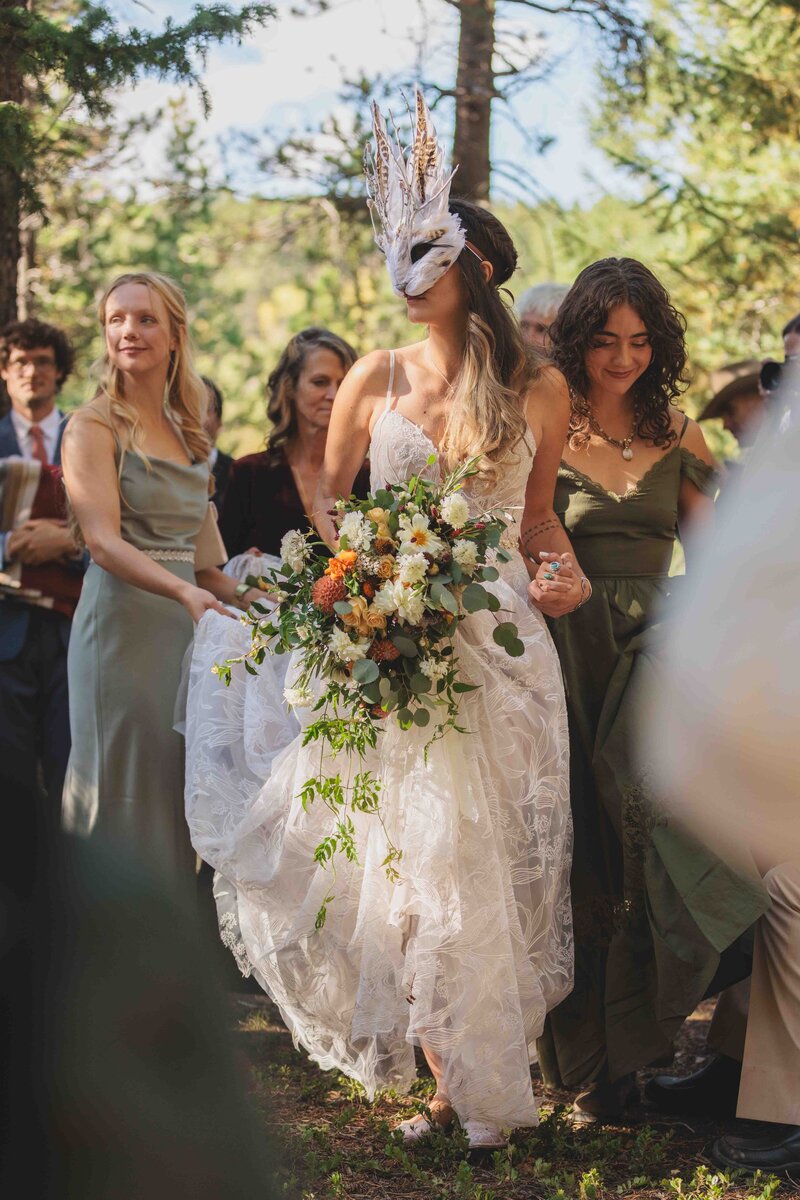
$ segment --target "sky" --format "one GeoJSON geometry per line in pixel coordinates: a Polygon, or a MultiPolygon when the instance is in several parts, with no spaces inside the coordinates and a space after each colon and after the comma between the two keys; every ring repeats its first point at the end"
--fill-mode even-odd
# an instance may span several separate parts
{"type": "MultiPolygon", "coordinates": [[[[278,19],[250,34],[242,46],[230,44],[211,50],[203,76],[211,101],[211,115],[204,119],[198,95],[163,82],[147,79],[120,95],[116,109],[124,117],[150,111],[170,98],[183,94],[198,117],[210,157],[223,167],[224,145],[231,145],[237,130],[255,132],[266,126],[287,133],[301,131],[341,107],[337,93],[343,75],[397,73],[418,78],[420,42],[425,75],[446,86],[454,81],[456,35],[455,12],[442,0],[335,0],[329,13],[305,18],[292,14],[292,0],[276,0],[278,19]]],[[[605,188],[619,187],[621,182],[605,159],[589,145],[587,126],[593,98],[596,36],[591,28],[565,18],[548,18],[517,5],[501,5],[500,32],[504,13],[535,42],[543,33],[555,66],[546,82],[531,84],[517,94],[508,114],[499,103],[493,107],[493,161],[513,172],[521,165],[534,175],[537,183],[523,194],[532,201],[551,195],[564,204],[592,201],[605,188]],[[546,154],[533,156],[513,122],[557,139],[546,154]]],[[[190,0],[146,0],[118,0],[115,8],[121,20],[154,30],[169,16],[176,22],[191,15],[190,0]]],[[[152,136],[143,150],[145,171],[158,169],[162,145],[152,136]]],[[[231,181],[237,190],[247,190],[250,181],[242,163],[231,181]]],[[[498,172],[494,195],[502,195],[507,186],[498,172]]],[[[446,135],[449,112],[443,109],[439,127],[446,135]]],[[[259,190],[269,194],[269,182],[259,190]]]]}

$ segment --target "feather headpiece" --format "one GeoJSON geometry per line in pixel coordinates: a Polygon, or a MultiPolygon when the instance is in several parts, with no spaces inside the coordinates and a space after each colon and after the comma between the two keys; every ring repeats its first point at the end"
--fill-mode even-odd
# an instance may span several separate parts
{"type": "Polygon", "coordinates": [[[448,210],[450,186],[455,170],[446,172],[444,151],[437,138],[431,115],[421,91],[417,88],[415,99],[413,142],[411,148],[404,148],[395,127],[393,137],[388,133],[386,123],[376,103],[372,104],[374,145],[365,152],[365,170],[370,210],[376,242],[384,253],[393,287],[397,294],[417,296],[428,290],[454,263],[465,246],[466,233],[458,217],[448,210]]]}

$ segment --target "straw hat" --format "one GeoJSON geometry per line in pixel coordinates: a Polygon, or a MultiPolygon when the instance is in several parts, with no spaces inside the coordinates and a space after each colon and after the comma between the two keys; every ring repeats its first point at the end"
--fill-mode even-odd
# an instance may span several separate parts
{"type": "Polygon", "coordinates": [[[730,364],[710,373],[710,383],[714,394],[698,417],[699,422],[705,420],[721,416],[732,400],[738,395],[744,392],[757,390],[762,363],[758,360],[747,360],[737,363],[730,364]]]}

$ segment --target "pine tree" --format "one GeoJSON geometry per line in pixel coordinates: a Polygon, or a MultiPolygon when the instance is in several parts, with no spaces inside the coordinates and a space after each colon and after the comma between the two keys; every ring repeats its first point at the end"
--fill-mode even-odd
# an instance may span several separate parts
{"type": "Polygon", "coordinates": [[[38,182],[48,167],[47,158],[65,154],[65,146],[54,147],[53,126],[62,121],[65,112],[78,110],[86,122],[101,120],[110,114],[114,91],[146,75],[173,80],[198,88],[207,108],[208,98],[202,83],[201,70],[210,47],[227,40],[241,40],[250,30],[275,16],[272,3],[250,3],[238,9],[217,3],[197,6],[188,22],[178,24],[168,17],[160,31],[153,33],[134,27],[122,27],[107,6],[82,0],[52,0],[44,5],[0,0],[0,326],[18,315],[17,283],[20,254],[20,222],[26,215],[43,210],[42,194],[38,182]]]}

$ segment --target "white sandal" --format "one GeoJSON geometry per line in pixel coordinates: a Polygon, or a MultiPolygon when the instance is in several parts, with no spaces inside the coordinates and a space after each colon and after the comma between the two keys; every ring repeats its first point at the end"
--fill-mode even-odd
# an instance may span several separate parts
{"type": "Polygon", "coordinates": [[[508,1144],[508,1137],[506,1132],[498,1125],[474,1119],[464,1122],[463,1129],[467,1137],[470,1150],[485,1150],[504,1149],[508,1144]]]}
{"type": "Polygon", "coordinates": [[[433,1121],[428,1118],[424,1113],[420,1113],[409,1119],[398,1124],[393,1131],[401,1133],[404,1145],[413,1145],[425,1140],[432,1136],[436,1131],[445,1129],[452,1121],[454,1112],[448,1101],[442,1098],[434,1097],[429,1107],[433,1121]],[[441,1112],[445,1119],[441,1121],[436,1120],[436,1112],[441,1112]],[[446,1116],[443,1110],[447,1110],[446,1116]]]}

